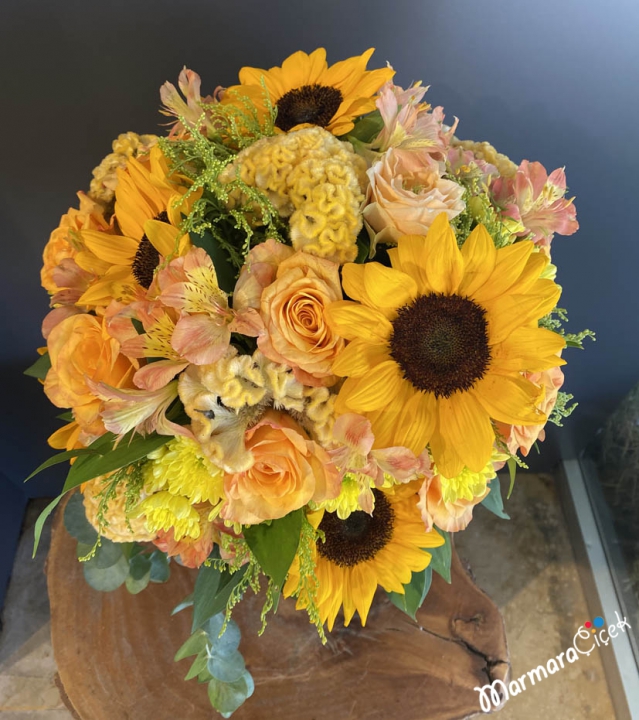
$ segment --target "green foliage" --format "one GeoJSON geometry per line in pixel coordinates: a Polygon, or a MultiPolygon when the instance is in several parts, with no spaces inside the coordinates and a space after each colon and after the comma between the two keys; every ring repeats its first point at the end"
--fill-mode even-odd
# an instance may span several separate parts
{"type": "Polygon", "coordinates": [[[46,352],[38,358],[32,365],[23,372],[23,374],[37,379],[44,380],[51,366],[51,360],[48,352],[46,352]]]}
{"type": "Polygon", "coordinates": [[[548,421],[562,428],[563,424],[562,419],[569,417],[579,404],[576,402],[571,402],[575,399],[573,395],[559,390],[555,405],[548,421]]]}
{"type": "Polygon", "coordinates": [[[452,545],[449,533],[439,529],[437,531],[445,540],[444,545],[436,548],[431,548],[427,551],[432,555],[430,566],[433,571],[438,573],[447,583],[451,584],[452,545]]]}
{"type": "Polygon", "coordinates": [[[68,451],[61,452],[49,458],[36,468],[24,481],[25,483],[44,470],[61,463],[68,461],[73,458],[81,455],[92,454],[96,454],[96,451],[91,448],[81,448],[68,451]]]}
{"type": "Polygon", "coordinates": [[[212,563],[201,567],[198,573],[193,596],[193,619],[192,630],[194,631],[200,628],[213,616],[226,610],[228,604],[234,590],[240,583],[249,568],[245,565],[236,569],[230,568],[221,569],[212,563]]]}
{"type": "Polygon", "coordinates": [[[354,127],[350,132],[345,139],[351,142],[356,142],[367,144],[372,142],[379,134],[384,126],[384,122],[378,109],[362,117],[355,123],[354,127]]]}
{"type": "Polygon", "coordinates": [[[596,341],[596,337],[594,332],[588,329],[586,329],[576,333],[568,333],[564,334],[566,342],[566,346],[574,348],[583,349],[583,342],[586,338],[590,338],[591,340],[596,341]]]}
{"type": "Polygon", "coordinates": [[[167,554],[159,550],[154,550],[150,556],[151,565],[150,576],[150,581],[157,584],[167,583],[170,578],[171,571],[169,558],[167,554]]]}
{"type": "Polygon", "coordinates": [[[565,339],[567,347],[583,349],[583,342],[587,337],[596,342],[596,337],[594,332],[588,329],[575,333],[566,333],[562,325],[568,321],[568,315],[566,310],[562,308],[555,308],[550,313],[539,320],[539,326],[553,331],[558,333],[565,339]]]}
{"type": "Polygon", "coordinates": [[[411,580],[408,584],[404,585],[404,594],[392,592],[388,593],[390,599],[393,604],[408,615],[414,620],[416,620],[416,612],[422,605],[430,589],[432,581],[432,576],[433,568],[429,565],[425,570],[418,572],[413,572],[411,580]]]}
{"type": "Polygon", "coordinates": [[[510,516],[506,514],[503,508],[503,499],[502,499],[500,482],[498,477],[495,477],[487,483],[491,490],[481,503],[485,507],[494,514],[503,519],[509,520],[510,516]]]}
{"type": "Polygon", "coordinates": [[[303,510],[299,509],[279,519],[266,523],[250,526],[244,528],[244,537],[248,546],[255,557],[264,573],[270,577],[277,588],[282,588],[289,569],[298,550],[303,519],[303,510]]]}
{"type": "Polygon", "coordinates": [[[517,463],[515,457],[512,456],[507,459],[507,464],[509,472],[510,482],[509,490],[507,495],[507,499],[510,499],[514,488],[516,477],[517,463]]]}
{"type": "Polygon", "coordinates": [[[503,221],[494,206],[487,188],[478,176],[465,176],[457,177],[451,174],[451,178],[463,186],[465,191],[463,198],[465,205],[464,211],[450,221],[455,231],[458,245],[461,248],[473,229],[482,223],[492,238],[497,249],[510,245],[515,239],[503,221]]]}

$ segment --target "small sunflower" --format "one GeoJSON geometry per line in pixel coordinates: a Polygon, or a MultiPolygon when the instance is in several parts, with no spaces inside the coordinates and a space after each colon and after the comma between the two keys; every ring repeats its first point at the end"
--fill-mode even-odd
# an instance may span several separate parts
{"type": "Polygon", "coordinates": [[[182,255],[190,248],[188,237],[179,238],[179,227],[183,214],[188,214],[188,207],[198,196],[194,193],[187,203],[179,204],[179,200],[187,188],[176,183],[169,170],[167,162],[159,147],[154,146],[145,160],[130,157],[125,168],[117,171],[118,180],[115,192],[115,219],[122,234],[116,235],[94,230],[83,230],[79,233],[83,249],[75,258],[80,267],[98,276],[98,280],[91,285],[78,301],[80,305],[108,305],[111,299],[130,301],[140,287],[148,290],[161,259],[175,253],[182,255]]]}
{"type": "MultiPolygon", "coordinates": [[[[356,610],[359,614],[361,623],[365,624],[378,585],[388,592],[404,593],[404,585],[410,582],[412,573],[422,571],[429,565],[432,555],[424,549],[444,545],[444,539],[435,530],[426,531],[418,508],[415,482],[387,492],[374,490],[375,506],[371,515],[361,511],[352,512],[346,519],[340,519],[337,513],[321,511],[309,515],[309,519],[324,535],[325,541],[319,540],[313,549],[317,593],[315,600],[322,624],[327,622],[330,632],[340,609],[344,608],[344,624],[348,626],[356,610]]],[[[295,560],[283,591],[286,596],[294,594],[300,583],[299,561],[295,560]]],[[[301,593],[298,600],[298,607],[307,607],[310,600],[301,593]]]]}
{"type": "Polygon", "coordinates": [[[403,236],[390,254],[392,269],[376,263],[343,266],[343,291],[355,301],[334,302],[326,310],[329,322],[338,334],[351,341],[331,368],[335,374],[346,378],[335,405],[338,413],[357,412],[370,419],[378,447],[406,446],[419,455],[429,442],[431,453],[440,472],[447,477],[459,476],[465,466],[477,473],[489,462],[495,441],[494,420],[516,425],[544,424],[546,417],[538,408],[541,389],[523,377],[522,371],[543,371],[566,362],[557,356],[566,343],[560,335],[538,326],[538,321],[555,307],[562,290],[554,281],[540,277],[549,262],[544,254],[534,251],[533,242],[523,241],[498,250],[483,225],[475,228],[460,250],[447,217],[442,213],[436,218],[427,236],[403,236]]]}
{"type": "Polygon", "coordinates": [[[366,66],[375,49],[370,49],[361,55],[337,63],[329,68],[326,61],[326,50],[320,47],[309,55],[301,51],[294,53],[283,62],[281,67],[274,67],[268,70],[249,67],[242,68],[239,74],[240,85],[229,88],[225,97],[226,102],[234,102],[233,98],[247,93],[260,112],[266,112],[262,82],[269,94],[270,101],[277,109],[276,127],[285,132],[307,125],[318,125],[338,136],[348,133],[354,126],[353,119],[375,109],[374,94],[395,75],[391,67],[367,71],[366,66]]]}

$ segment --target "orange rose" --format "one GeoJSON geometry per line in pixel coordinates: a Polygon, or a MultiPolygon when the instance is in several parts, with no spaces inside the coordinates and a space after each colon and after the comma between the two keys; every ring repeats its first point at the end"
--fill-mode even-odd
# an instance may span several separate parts
{"type": "Polygon", "coordinates": [[[265,325],[265,333],[258,338],[258,346],[264,355],[275,362],[288,364],[292,367],[297,381],[316,387],[333,385],[337,379],[331,372],[332,363],[344,347],[344,340],[333,331],[326,321],[324,312],[327,305],[342,299],[342,295],[337,264],[299,251],[280,263],[274,281],[263,290],[260,305],[261,315],[265,325]]]}
{"type": "Polygon", "coordinates": [[[280,518],[312,501],[319,502],[337,497],[341,484],[339,472],[324,449],[314,442],[309,440],[301,427],[287,414],[271,410],[264,415],[259,423],[247,431],[245,437],[246,448],[253,454],[254,462],[251,468],[243,472],[225,475],[224,488],[227,501],[219,514],[223,519],[244,524],[254,524],[267,520],[280,518]]]}
{"type": "Polygon", "coordinates": [[[114,387],[133,387],[131,380],[134,368],[130,360],[119,352],[120,344],[107,334],[103,319],[87,314],[79,314],[64,319],[51,330],[47,342],[51,365],[44,384],[45,392],[53,404],[62,408],[72,408],[75,419],[86,436],[96,437],[104,433],[105,429],[99,414],[101,409],[101,400],[92,394],[87,384],[87,378],[96,382],[103,382],[114,387]]]}

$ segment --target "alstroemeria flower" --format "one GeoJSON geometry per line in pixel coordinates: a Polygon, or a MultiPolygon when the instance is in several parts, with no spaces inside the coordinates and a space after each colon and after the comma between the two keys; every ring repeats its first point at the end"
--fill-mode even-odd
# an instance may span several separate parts
{"type": "MultiPolygon", "coordinates": [[[[184,135],[186,130],[179,118],[183,118],[195,127],[199,125],[203,112],[202,104],[210,104],[216,101],[210,96],[202,98],[200,94],[201,79],[198,73],[183,67],[178,79],[178,86],[186,101],[181,97],[180,93],[172,83],[166,81],[160,89],[160,95],[164,108],[160,111],[165,115],[175,117],[169,137],[184,135]]],[[[206,122],[206,114],[203,115],[206,122]]]]}
{"type": "Polygon", "coordinates": [[[513,178],[500,178],[494,182],[491,188],[495,201],[503,208],[503,214],[521,223],[524,228],[518,235],[532,240],[535,244],[545,248],[549,247],[555,232],[562,235],[570,235],[576,232],[579,227],[576,217],[576,210],[572,199],[566,199],[566,177],[563,168],[556,169],[549,176],[541,163],[523,160],[513,178]]]}

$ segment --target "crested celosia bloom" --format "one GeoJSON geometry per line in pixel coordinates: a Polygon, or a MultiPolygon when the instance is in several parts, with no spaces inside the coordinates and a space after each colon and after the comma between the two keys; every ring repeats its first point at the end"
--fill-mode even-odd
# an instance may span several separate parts
{"type": "Polygon", "coordinates": [[[465,209],[463,198],[464,190],[459,184],[442,176],[442,167],[424,150],[399,150],[391,148],[367,171],[370,182],[363,211],[363,217],[374,246],[380,243],[396,244],[400,237],[407,234],[425,234],[442,211],[451,220],[465,209]]]}
{"type": "Polygon", "coordinates": [[[564,170],[560,168],[556,169],[549,176],[541,163],[523,160],[513,177],[505,179],[498,178],[491,188],[496,202],[502,207],[505,215],[521,223],[523,229],[517,235],[530,239],[538,245],[548,248],[555,232],[564,235],[570,235],[576,232],[579,226],[576,217],[576,210],[572,199],[566,199],[566,179],[564,170]]]}
{"type": "Polygon", "coordinates": [[[357,255],[357,236],[362,226],[359,210],[366,184],[365,161],[354,153],[351,144],[340,141],[318,126],[263,139],[239,153],[235,161],[226,168],[221,178],[229,183],[234,179],[238,170],[242,182],[263,191],[282,217],[289,219],[290,235],[293,248],[341,263],[354,260],[357,255]]]}
{"type": "Polygon", "coordinates": [[[339,474],[327,453],[320,445],[308,439],[303,429],[286,414],[270,410],[266,413],[259,422],[246,432],[245,446],[253,456],[253,465],[243,472],[226,474],[224,482],[226,501],[219,515],[227,521],[249,524],[280,518],[312,501],[318,502],[335,497],[339,494],[340,482],[339,474]]]}

